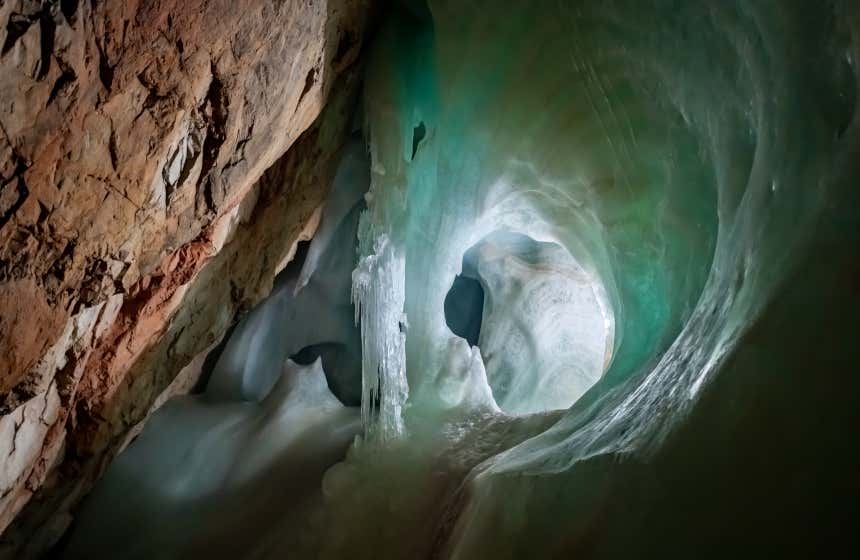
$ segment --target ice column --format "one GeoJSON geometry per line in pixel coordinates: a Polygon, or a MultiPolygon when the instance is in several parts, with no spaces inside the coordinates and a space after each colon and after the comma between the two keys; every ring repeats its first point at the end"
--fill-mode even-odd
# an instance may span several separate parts
{"type": "Polygon", "coordinates": [[[356,321],[360,322],[362,345],[362,419],[366,438],[385,442],[396,438],[404,433],[402,410],[408,396],[408,387],[405,375],[405,341],[406,319],[404,312],[405,292],[405,257],[383,232],[375,237],[372,254],[362,257],[353,273],[352,299],[355,305],[356,321]]]}

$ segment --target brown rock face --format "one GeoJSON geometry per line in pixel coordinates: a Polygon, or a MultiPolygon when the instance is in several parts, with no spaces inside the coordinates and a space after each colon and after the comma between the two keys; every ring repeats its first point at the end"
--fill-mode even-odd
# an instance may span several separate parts
{"type": "Polygon", "coordinates": [[[357,81],[351,66],[361,45],[369,0],[288,1],[274,0],[130,0],[108,2],[11,0],[0,3],[0,464],[0,530],[7,527],[37,492],[37,497],[3,536],[2,553],[31,554],[60,535],[70,520],[68,512],[126,440],[129,430],[143,421],[161,392],[189,386],[187,379],[170,385],[182,368],[219,339],[238,314],[268,293],[274,273],[288,260],[298,238],[311,235],[348,121],[357,81]],[[324,115],[312,125],[328,101],[324,115]]]}

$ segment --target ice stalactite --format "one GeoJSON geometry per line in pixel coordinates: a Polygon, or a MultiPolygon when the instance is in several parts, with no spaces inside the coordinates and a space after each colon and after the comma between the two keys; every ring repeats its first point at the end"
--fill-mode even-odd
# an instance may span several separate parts
{"type": "Polygon", "coordinates": [[[405,346],[407,319],[403,309],[405,296],[404,259],[400,251],[393,245],[384,233],[375,238],[372,254],[362,257],[353,273],[353,300],[355,304],[355,321],[361,326],[362,344],[362,415],[367,437],[378,437],[382,443],[404,435],[402,411],[409,393],[405,378],[405,346]]]}

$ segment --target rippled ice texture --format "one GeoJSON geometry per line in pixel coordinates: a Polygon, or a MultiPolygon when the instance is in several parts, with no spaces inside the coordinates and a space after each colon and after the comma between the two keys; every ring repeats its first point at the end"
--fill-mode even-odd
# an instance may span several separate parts
{"type": "Polygon", "coordinates": [[[500,409],[510,414],[525,414],[568,408],[599,379],[610,356],[612,334],[608,331],[613,322],[602,305],[588,276],[565,249],[554,243],[537,242],[524,235],[497,232],[486,237],[465,254],[463,275],[480,281],[485,295],[482,325],[478,343],[494,399],[500,409]]]}
{"type": "MultiPolygon", "coordinates": [[[[367,498],[354,508],[382,521],[368,526],[345,514],[342,532],[374,543],[377,557],[420,557],[431,554],[464,558],[700,556],[753,550],[775,555],[850,537],[851,503],[858,503],[856,485],[846,501],[845,481],[859,464],[856,451],[837,435],[846,424],[858,425],[856,401],[835,387],[856,386],[857,330],[847,319],[856,315],[857,226],[857,61],[860,18],[856,2],[730,1],[507,2],[431,0],[426,10],[409,1],[381,32],[369,66],[366,106],[372,158],[372,197],[360,229],[362,255],[373,255],[373,241],[383,235],[405,261],[406,369],[380,370],[381,383],[409,385],[399,436],[404,447],[417,447],[443,465],[478,433],[496,443],[499,413],[486,398],[486,383],[473,351],[453,340],[440,310],[466,250],[492,232],[517,233],[564,248],[582,268],[614,323],[610,365],[600,380],[547,430],[520,443],[512,441],[476,451],[460,465],[475,461],[463,485],[431,504],[367,498]],[[399,520],[423,516],[440,524],[424,533],[399,520]],[[454,414],[450,394],[462,397],[454,414]]],[[[360,450],[347,461],[357,482],[332,500],[364,490],[364,496],[396,494],[398,486],[431,485],[432,475],[406,477],[408,453],[389,443],[374,450],[360,450]],[[402,462],[398,477],[378,464],[402,462]]],[[[582,317],[573,311],[553,320],[559,329],[576,324],[582,317]]],[[[378,421],[391,426],[383,401],[378,421]]]]}

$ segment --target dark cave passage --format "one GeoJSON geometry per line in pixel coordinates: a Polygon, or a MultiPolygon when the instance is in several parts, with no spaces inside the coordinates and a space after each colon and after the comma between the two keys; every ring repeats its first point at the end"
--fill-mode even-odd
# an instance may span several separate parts
{"type": "Polygon", "coordinates": [[[446,323],[454,334],[464,339],[472,346],[477,346],[481,328],[482,317],[484,306],[484,290],[478,280],[460,274],[456,276],[445,299],[444,308],[446,323]]]}

